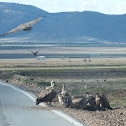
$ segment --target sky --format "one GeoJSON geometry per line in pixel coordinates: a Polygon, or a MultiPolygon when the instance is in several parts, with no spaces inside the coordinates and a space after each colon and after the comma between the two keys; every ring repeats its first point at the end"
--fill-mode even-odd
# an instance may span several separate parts
{"type": "Polygon", "coordinates": [[[41,8],[41,9],[51,13],[62,12],[77,11],[81,11],[79,12],[87,10],[88,11],[95,11],[100,12],[106,14],[125,14],[126,12],[126,0],[0,0],[0,2],[11,2],[23,4],[29,5],[33,5],[39,8],[41,8]]]}

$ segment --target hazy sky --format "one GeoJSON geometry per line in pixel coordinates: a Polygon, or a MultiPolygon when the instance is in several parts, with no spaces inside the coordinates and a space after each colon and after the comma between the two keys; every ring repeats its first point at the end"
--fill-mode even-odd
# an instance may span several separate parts
{"type": "Polygon", "coordinates": [[[49,12],[58,12],[75,11],[85,11],[83,10],[96,11],[101,12],[107,14],[122,14],[126,13],[126,0],[0,0],[0,2],[9,2],[20,3],[24,4],[33,5],[42,9],[49,12]]]}

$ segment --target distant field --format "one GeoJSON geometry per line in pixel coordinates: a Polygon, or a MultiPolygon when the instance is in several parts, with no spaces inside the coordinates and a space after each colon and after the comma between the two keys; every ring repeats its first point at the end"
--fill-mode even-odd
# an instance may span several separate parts
{"type": "Polygon", "coordinates": [[[124,47],[61,47],[46,45],[47,46],[41,45],[42,46],[38,45],[34,46],[35,45],[29,46],[28,45],[22,46],[23,45],[17,46],[1,45],[0,48],[0,59],[7,59],[30,58],[34,58],[33,54],[29,51],[33,51],[34,52],[40,49],[38,56],[43,55],[48,58],[83,58],[92,57],[90,58],[97,57],[108,57],[108,58],[126,57],[126,48],[124,47]]]}
{"type": "Polygon", "coordinates": [[[125,57],[115,58],[100,58],[94,57],[92,58],[47,58],[44,60],[38,60],[35,58],[29,58],[13,59],[1,59],[0,62],[0,67],[6,65],[4,66],[8,67],[6,66],[11,67],[11,65],[14,67],[19,65],[19,66],[21,65],[23,67],[31,67],[29,66],[34,67],[44,67],[46,66],[55,67],[53,66],[57,67],[64,66],[65,68],[65,66],[69,67],[67,66],[78,67],[97,67],[102,68],[107,67],[109,68],[116,67],[114,68],[119,67],[125,67],[126,65],[126,59],[125,57]]]}

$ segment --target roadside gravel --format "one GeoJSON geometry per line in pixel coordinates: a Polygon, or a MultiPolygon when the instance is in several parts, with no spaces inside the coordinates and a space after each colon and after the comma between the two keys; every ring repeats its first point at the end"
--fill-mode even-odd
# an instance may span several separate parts
{"type": "MultiPolygon", "coordinates": [[[[86,124],[90,126],[126,126],[126,109],[124,108],[120,108],[112,110],[100,111],[91,111],[79,109],[71,108],[64,108],[58,104],[59,103],[55,101],[55,102],[52,103],[52,107],[50,107],[44,108],[49,110],[55,109],[56,110],[60,110],[64,112],[73,117],[74,117],[80,121],[85,123],[86,124]]],[[[28,91],[34,93],[37,97],[39,93],[39,91],[40,89],[38,87],[26,85],[17,85],[21,88],[28,91]]],[[[41,107],[35,106],[39,109],[45,109],[41,107]]]]}

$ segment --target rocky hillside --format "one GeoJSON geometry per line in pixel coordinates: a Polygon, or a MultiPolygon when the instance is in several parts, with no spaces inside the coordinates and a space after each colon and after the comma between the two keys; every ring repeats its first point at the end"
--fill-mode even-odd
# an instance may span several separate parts
{"type": "Polygon", "coordinates": [[[107,15],[97,12],[86,11],[82,12],[68,12],[54,13],[50,13],[33,6],[20,4],[10,3],[0,2],[0,34],[3,34],[11,30],[19,25],[33,20],[37,18],[43,16],[47,16],[38,23],[34,25],[32,31],[26,31],[28,32],[21,31],[17,33],[8,35],[3,37],[1,41],[5,41],[9,39],[11,41],[13,37],[17,39],[16,41],[29,41],[33,42],[37,41],[42,42],[57,42],[61,43],[70,42],[91,42],[98,43],[107,41],[112,42],[126,42],[126,15],[107,15]]]}

